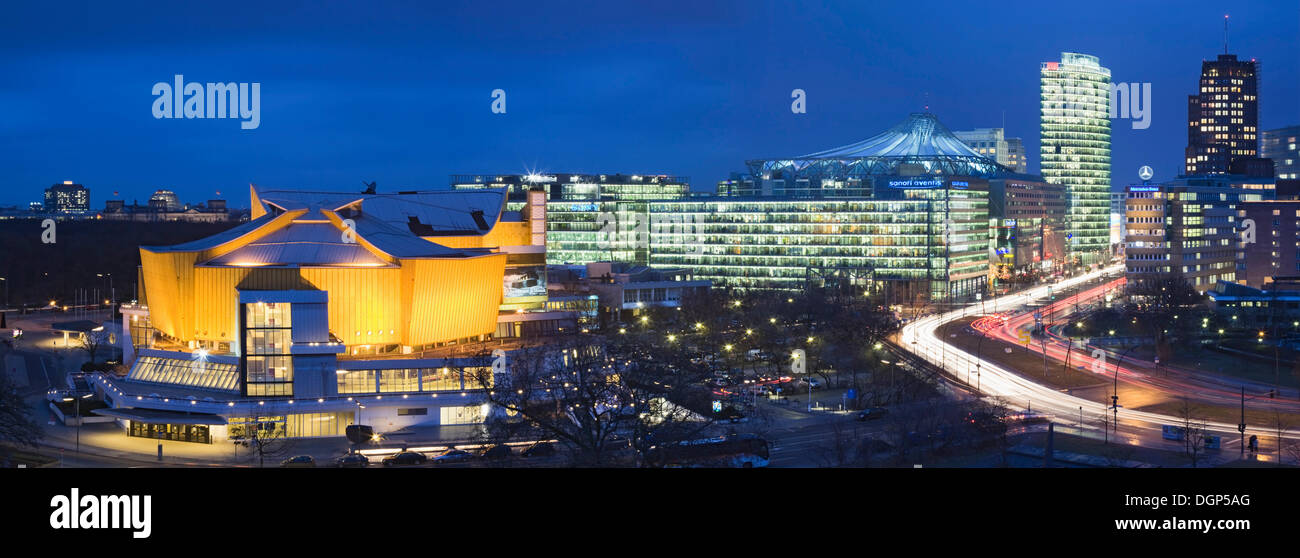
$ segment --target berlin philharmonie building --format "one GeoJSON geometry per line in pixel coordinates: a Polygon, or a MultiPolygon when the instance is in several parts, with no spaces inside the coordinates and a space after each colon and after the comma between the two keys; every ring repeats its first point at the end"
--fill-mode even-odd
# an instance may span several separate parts
{"type": "Polygon", "coordinates": [[[481,355],[485,340],[504,348],[522,332],[569,327],[573,313],[548,310],[545,284],[546,208],[543,192],[530,192],[521,209],[507,212],[504,189],[358,194],[272,190],[251,186],[251,221],[216,235],[175,246],[141,246],[140,286],[136,303],[122,306],[122,327],[117,339],[129,370],[126,376],[94,375],[91,381],[110,407],[96,412],[116,418],[128,435],[209,444],[247,436],[249,428],[273,429],[288,437],[342,436],[348,424],[366,424],[379,433],[419,425],[480,425],[490,412],[474,370],[491,362],[481,355]]]}

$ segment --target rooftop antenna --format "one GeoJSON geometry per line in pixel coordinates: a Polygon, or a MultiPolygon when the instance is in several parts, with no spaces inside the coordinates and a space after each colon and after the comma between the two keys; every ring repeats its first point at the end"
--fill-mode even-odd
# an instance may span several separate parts
{"type": "Polygon", "coordinates": [[[1229,15],[1225,13],[1224,20],[1224,53],[1225,55],[1229,53],[1228,45],[1229,31],[1229,15]]]}
{"type": "Polygon", "coordinates": [[[926,92],[922,95],[924,95],[923,108],[924,112],[928,113],[929,111],[929,107],[928,98],[929,94],[930,93],[926,92]]]}
{"type": "Polygon", "coordinates": [[[362,183],[366,186],[366,190],[361,193],[365,194],[376,194],[376,181],[366,182],[363,179],[362,183]]]}

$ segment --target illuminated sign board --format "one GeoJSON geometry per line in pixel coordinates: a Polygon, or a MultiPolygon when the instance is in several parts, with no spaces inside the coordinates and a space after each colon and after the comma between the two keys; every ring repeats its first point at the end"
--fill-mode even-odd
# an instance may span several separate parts
{"type": "Polygon", "coordinates": [[[913,189],[936,188],[942,186],[942,181],[937,179],[905,179],[901,180],[890,180],[888,184],[890,188],[909,189],[913,189]]]}

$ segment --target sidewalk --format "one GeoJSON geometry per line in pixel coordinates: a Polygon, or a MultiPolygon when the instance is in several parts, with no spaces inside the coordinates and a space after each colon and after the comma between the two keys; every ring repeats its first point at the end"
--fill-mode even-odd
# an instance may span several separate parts
{"type": "Polygon", "coordinates": [[[15,352],[5,352],[3,360],[4,372],[19,390],[20,392],[24,392],[30,385],[25,359],[20,355],[15,352]]]}

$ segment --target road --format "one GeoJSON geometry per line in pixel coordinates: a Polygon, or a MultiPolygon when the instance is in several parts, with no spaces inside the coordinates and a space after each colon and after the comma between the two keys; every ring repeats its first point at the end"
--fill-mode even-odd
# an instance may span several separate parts
{"type": "MultiPolygon", "coordinates": [[[[1263,398],[1258,396],[1272,389],[1272,385],[1173,366],[1161,367],[1150,361],[1145,361],[1123,353],[1088,344],[1085,340],[1070,340],[1049,329],[1046,342],[1040,337],[1035,339],[1025,348],[1041,355],[1045,349],[1049,358],[1059,363],[1064,362],[1069,354],[1071,367],[1082,371],[1105,370],[1102,380],[1110,377],[1118,371],[1119,383],[1152,390],[1173,397],[1187,397],[1191,402],[1233,408],[1239,406],[1242,387],[1251,401],[1252,408],[1274,410],[1290,413],[1300,412],[1300,401],[1295,401],[1295,390],[1281,390],[1277,398],[1263,398]],[[1106,351],[1104,358],[1098,359],[1093,356],[1097,349],[1106,351]],[[1070,342],[1077,342],[1072,350],[1070,342]]],[[[1122,287],[1124,279],[1082,289],[1074,296],[1062,298],[1034,310],[1006,316],[994,316],[979,319],[971,325],[989,337],[1010,343],[1019,343],[1026,332],[1033,328],[1038,316],[1048,323],[1053,316],[1058,320],[1072,319],[1072,307],[1089,304],[1122,287]]]]}
{"type": "MultiPolygon", "coordinates": [[[[1163,447],[1169,445],[1161,436],[1162,425],[1184,422],[1176,416],[1125,409],[1122,400],[1117,410],[1092,401],[1061,392],[952,346],[935,333],[941,325],[977,314],[979,303],[960,309],[920,318],[903,327],[899,338],[900,344],[907,350],[942,368],[951,375],[964,374],[972,368],[977,370],[982,394],[987,397],[997,397],[1013,407],[1051,414],[1055,422],[1063,426],[1077,425],[1081,407],[1091,418],[1104,411],[1118,417],[1118,431],[1114,434],[1124,443],[1131,443],[1148,447],[1163,447]]],[[[1054,285],[1042,285],[988,301],[988,305],[1017,312],[1037,300],[1048,298],[1050,288],[1058,291],[1099,281],[1105,276],[1124,273],[1121,265],[1067,279],[1054,285]]],[[[1205,424],[1210,434],[1221,435],[1225,449],[1239,441],[1237,424],[1211,421],[1205,424]]],[[[1264,429],[1248,429],[1247,435],[1256,434],[1261,438],[1261,446],[1269,432],[1264,429]]],[[[1283,433],[1286,439],[1300,439],[1300,433],[1283,433]]]]}

